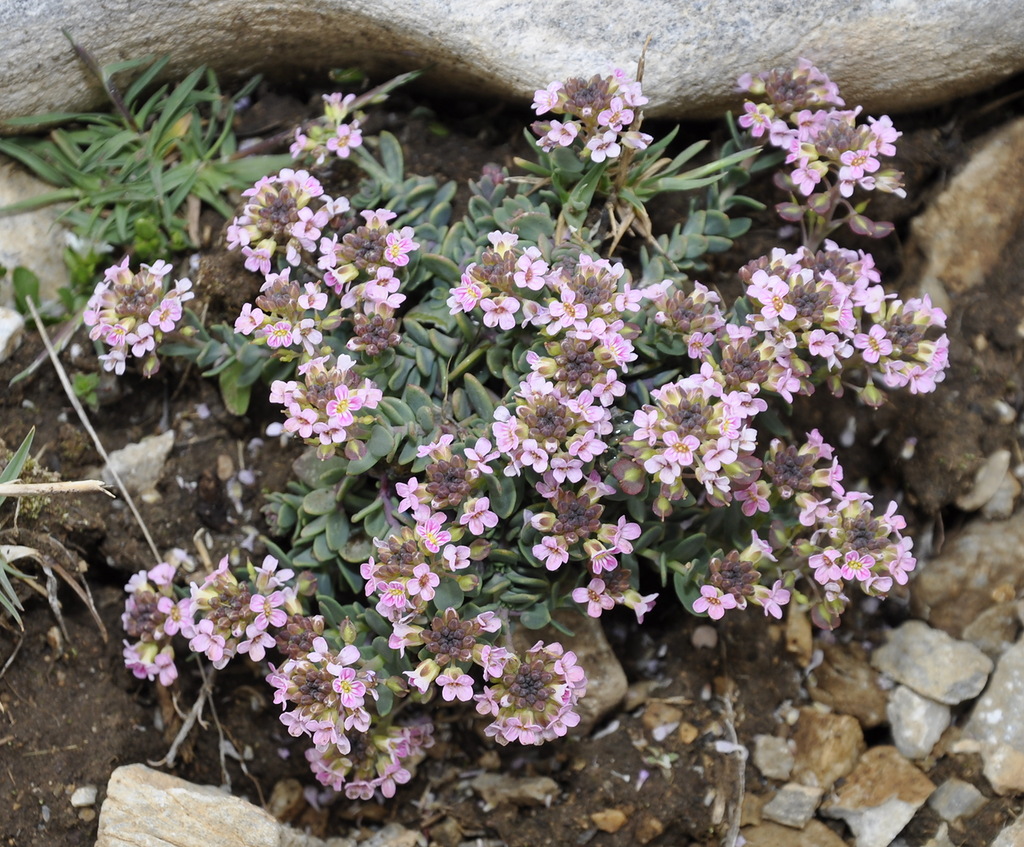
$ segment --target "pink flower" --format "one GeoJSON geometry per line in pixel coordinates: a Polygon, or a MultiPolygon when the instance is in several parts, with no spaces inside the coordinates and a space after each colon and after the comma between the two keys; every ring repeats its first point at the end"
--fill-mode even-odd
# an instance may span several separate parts
{"type": "Polygon", "coordinates": [[[547,570],[552,571],[556,570],[568,561],[569,555],[568,550],[563,539],[550,536],[544,536],[540,543],[533,546],[532,551],[535,556],[544,563],[547,570]]]}
{"type": "Polygon", "coordinates": [[[413,231],[411,227],[403,227],[400,232],[389,232],[385,239],[386,245],[384,252],[384,258],[388,263],[397,267],[402,267],[409,263],[409,253],[417,249],[420,245],[411,238],[413,231]]]}
{"type": "Polygon", "coordinates": [[[499,326],[503,331],[508,331],[514,328],[516,324],[515,313],[519,311],[520,305],[519,301],[512,297],[502,295],[496,298],[485,298],[480,301],[480,305],[484,313],[483,321],[486,326],[491,327],[499,326]]]}
{"type": "Polygon", "coordinates": [[[451,533],[442,529],[444,516],[440,514],[435,514],[416,524],[415,531],[422,541],[427,550],[433,553],[439,552],[441,546],[448,543],[451,539],[451,533]]]}
{"type": "Polygon", "coordinates": [[[365,684],[357,678],[355,669],[348,667],[341,667],[331,685],[334,691],[340,695],[339,699],[342,706],[348,709],[359,709],[363,707],[364,699],[367,690],[365,684]]]}
{"type": "Polygon", "coordinates": [[[633,120],[634,114],[631,109],[626,108],[621,97],[613,97],[610,102],[609,108],[601,111],[598,116],[598,125],[607,127],[617,132],[622,130],[624,126],[628,126],[633,120]]]}
{"type": "Polygon", "coordinates": [[[293,333],[292,326],[287,320],[281,320],[274,324],[264,327],[262,331],[267,340],[268,345],[272,348],[278,348],[290,346],[293,340],[293,333]]]}
{"type": "Polygon", "coordinates": [[[469,566],[470,562],[470,548],[465,545],[446,545],[442,551],[442,555],[446,565],[450,570],[455,571],[463,569],[469,566]]]}
{"type": "Polygon", "coordinates": [[[617,142],[617,133],[613,130],[609,130],[600,135],[596,135],[589,140],[586,145],[586,149],[591,150],[591,160],[599,164],[607,159],[613,159],[617,157],[621,151],[620,145],[617,142]]]}
{"type": "Polygon", "coordinates": [[[781,619],[782,615],[782,606],[788,604],[791,598],[791,592],[784,587],[781,580],[776,580],[770,590],[760,587],[759,597],[766,616],[770,615],[777,619],[781,619]],[[762,591],[764,596],[760,596],[762,591]]]}
{"type": "Polygon", "coordinates": [[[555,120],[551,121],[549,132],[545,133],[545,138],[550,144],[565,147],[570,146],[578,135],[579,129],[578,125],[572,121],[562,122],[555,120]]]}
{"type": "Polygon", "coordinates": [[[274,591],[269,596],[255,595],[251,596],[249,606],[251,611],[258,613],[253,623],[259,630],[266,630],[271,626],[279,628],[284,626],[287,621],[287,614],[282,607],[288,597],[281,591],[274,591]]]}
{"type": "Polygon", "coordinates": [[[498,522],[498,516],[489,509],[489,498],[485,496],[480,498],[467,500],[464,508],[464,512],[459,519],[459,525],[468,526],[470,532],[478,536],[483,535],[488,529],[496,526],[498,522]]]}
{"type": "Polygon", "coordinates": [[[398,509],[401,512],[411,511],[415,509],[421,504],[417,494],[419,487],[418,479],[414,477],[407,483],[398,482],[395,487],[397,492],[403,499],[399,502],[398,509]]]}
{"type": "Polygon", "coordinates": [[[600,617],[603,611],[613,608],[615,603],[612,597],[605,593],[606,584],[602,579],[593,578],[586,587],[576,588],[572,593],[572,599],[579,604],[587,603],[587,615],[595,618],[600,617]]]}
{"type": "Polygon", "coordinates": [[[536,90],[534,97],[533,108],[537,115],[541,115],[553,109],[558,104],[559,94],[563,87],[561,82],[556,81],[551,83],[544,89],[536,90]]]}
{"type": "Polygon", "coordinates": [[[880,324],[873,324],[867,334],[857,334],[853,340],[854,347],[862,351],[862,357],[864,361],[872,364],[877,363],[882,356],[887,356],[893,352],[893,344],[888,338],[885,330],[880,324]]]}
{"type": "Polygon", "coordinates": [[[352,125],[344,124],[339,124],[335,131],[335,135],[328,139],[326,143],[327,149],[335,153],[341,158],[347,158],[353,148],[361,146],[362,142],[361,132],[358,127],[358,121],[353,121],[352,125]]]}
{"type": "Polygon", "coordinates": [[[247,336],[261,327],[264,321],[265,317],[264,313],[258,308],[254,309],[251,304],[245,303],[241,312],[234,325],[235,331],[247,336]]]}
{"type": "Polygon", "coordinates": [[[435,594],[435,590],[440,582],[440,577],[432,571],[429,565],[425,562],[417,565],[413,570],[413,577],[408,583],[407,589],[410,596],[419,596],[425,601],[431,601],[435,594]]]}
{"type": "Polygon", "coordinates": [[[700,592],[701,596],[693,603],[693,609],[697,614],[706,613],[714,620],[718,620],[724,617],[726,610],[737,608],[736,596],[729,594],[724,594],[717,588],[711,585],[703,585],[700,592]]]}
{"type": "Polygon", "coordinates": [[[457,669],[452,668],[447,670],[436,679],[436,684],[442,688],[442,696],[445,701],[452,701],[457,699],[464,702],[473,698],[473,678],[467,674],[461,672],[457,669]]]}

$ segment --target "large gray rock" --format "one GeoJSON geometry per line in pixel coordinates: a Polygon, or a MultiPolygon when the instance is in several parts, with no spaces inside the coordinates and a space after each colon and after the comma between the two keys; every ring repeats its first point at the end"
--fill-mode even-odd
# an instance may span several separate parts
{"type": "Polygon", "coordinates": [[[578,5],[502,0],[330,0],[282,5],[271,0],[167,0],[155,4],[117,0],[101,3],[67,3],[60,0],[0,0],[0,121],[16,115],[93,105],[103,100],[100,86],[85,73],[60,30],[64,28],[102,64],[152,53],[172,56],[171,72],[180,75],[201,62],[237,74],[265,71],[278,76],[356,65],[377,73],[432,66],[429,85],[526,97],[552,80],[622,67],[632,70],[647,36],[651,35],[645,80],[654,113],[712,115],[737,102],[732,90],[736,77],[806,57],[816,62],[840,84],[849,101],[875,111],[920,107],[984,88],[1024,68],[1024,20],[1017,0],[932,0],[926,3],[850,3],[839,0],[779,0],[769,5],[753,0],[683,3],[674,0],[600,0],[578,5]]]}

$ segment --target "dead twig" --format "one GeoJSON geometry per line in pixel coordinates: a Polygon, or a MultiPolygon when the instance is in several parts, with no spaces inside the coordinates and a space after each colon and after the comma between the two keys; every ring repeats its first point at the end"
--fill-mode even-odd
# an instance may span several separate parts
{"type": "Polygon", "coordinates": [[[211,672],[207,675],[200,659],[199,667],[203,680],[198,696],[192,707],[184,718],[182,725],[168,751],[161,760],[147,762],[152,767],[173,767],[179,749],[186,739],[196,723],[201,721],[201,717],[204,706],[208,701],[212,704],[212,694],[215,672],[211,672]]]}
{"type": "Polygon", "coordinates": [[[46,483],[26,483],[18,480],[0,484],[0,497],[23,497],[56,494],[79,493],[103,493],[111,497],[115,496],[106,487],[106,483],[98,480],[65,481],[46,483]]]}

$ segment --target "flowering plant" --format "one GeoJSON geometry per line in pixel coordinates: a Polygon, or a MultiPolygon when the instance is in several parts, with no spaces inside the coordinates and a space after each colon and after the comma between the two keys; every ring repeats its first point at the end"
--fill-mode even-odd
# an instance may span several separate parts
{"type": "MultiPolygon", "coordinates": [[[[490,168],[474,187],[466,218],[448,227],[450,190],[397,174],[394,139],[372,139],[386,165],[359,146],[374,184],[356,198],[332,197],[313,171],[286,170],[257,182],[228,231],[229,244],[264,282],[234,323],[234,347],[199,334],[200,360],[270,378],[270,399],[285,410],[284,430],[316,449],[289,490],[272,496],[268,514],[274,535],[290,542],[238,577],[227,560],[179,600],[165,564],[128,583],[126,660],[137,675],[171,682],[175,631],[218,667],[240,652],[259,662],[274,648],[285,658],[267,676],[290,734],[310,737],[309,759],[318,780],[353,797],[391,796],[431,740],[430,722],[410,705],[471,702],[497,743],[541,744],[576,726],[587,679],[574,654],[556,642],[513,640],[513,630],[540,629],[564,606],[595,619],[623,605],[642,622],[667,584],[687,609],[716,619],[754,606],[779,619],[786,604],[799,603],[824,627],[835,627],[854,587],[876,597],[905,582],[915,563],[894,503],[877,510],[869,494],[848,489],[833,449],[818,431],[764,440],[761,415],[823,385],[835,395],[850,387],[871,406],[884,402],[887,388],[931,391],[943,376],[947,353],[942,314],[924,298],[901,301],[886,293],[870,255],[824,239],[844,221],[874,236],[886,234],[847,199],[860,190],[899,190],[899,177],[867,162],[890,154],[897,134],[885,118],[857,127],[854,113],[833,113],[839,97],[825,76],[804,62],[795,70],[746,79],[747,89],[770,100],[748,106],[740,123],[786,147],[799,174],[782,182],[796,191],[782,212],[803,224],[804,243],[752,260],[738,271],[744,294],[728,304],[719,292],[678,272],[652,280],[644,253],[637,277],[601,247],[608,232],[561,227],[575,218],[562,189],[589,167],[594,190],[568,195],[588,205],[623,148],[643,152],[658,144],[635,129],[641,86],[623,74],[553,84],[537,93],[536,106],[570,118],[536,125],[549,184],[516,194],[505,172],[490,168]],[[794,107],[821,104],[809,117],[794,107]]],[[[627,194],[631,170],[624,164],[610,190],[642,210],[641,194],[627,194]]],[[[726,179],[738,160],[727,156],[699,178],[726,179]]],[[[295,152],[318,160],[320,147],[297,140],[295,152]]],[[[658,190],[693,187],[687,178],[658,190]]]]}

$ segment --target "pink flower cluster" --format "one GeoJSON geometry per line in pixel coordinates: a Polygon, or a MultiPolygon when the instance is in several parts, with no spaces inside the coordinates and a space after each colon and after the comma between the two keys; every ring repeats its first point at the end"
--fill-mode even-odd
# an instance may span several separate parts
{"type": "Polygon", "coordinates": [[[323,340],[323,330],[335,323],[336,315],[324,316],[320,314],[328,308],[328,296],[317,280],[300,285],[289,277],[293,268],[287,267],[279,273],[267,272],[254,306],[246,302],[234,324],[235,331],[246,336],[252,336],[254,343],[267,345],[284,358],[290,355],[289,348],[299,348],[293,355],[298,355],[300,351],[307,356],[315,356],[323,340]]]}
{"type": "Polygon", "coordinates": [[[167,687],[178,677],[171,637],[179,634],[188,640],[190,651],[204,654],[216,668],[223,668],[235,654],[246,654],[255,661],[262,661],[268,648],[275,644],[271,631],[285,625],[288,613],[295,610],[295,590],[285,584],[295,575],[290,569],[278,570],[278,560],[268,555],[259,569],[253,569],[253,585],[239,582],[229,569],[226,556],[200,586],[192,582],[190,596],[176,600],[173,584],[176,567],[165,562],[133,576],[124,589],[129,593],[121,622],[126,632],[135,642],[124,641],[126,666],[139,678],[157,679],[167,687]]]}
{"type": "Polygon", "coordinates": [[[296,128],[294,140],[290,148],[290,153],[293,159],[308,157],[317,165],[323,164],[327,157],[332,154],[342,159],[348,158],[352,150],[362,145],[362,136],[359,113],[351,113],[350,109],[356,98],[355,94],[342,95],[339,91],[328,95],[323,95],[324,107],[324,116],[319,120],[303,127],[296,128]]]}
{"type": "Polygon", "coordinates": [[[270,402],[283,405],[288,416],[284,424],[285,431],[296,433],[308,443],[318,445],[318,455],[323,459],[333,454],[343,444],[347,457],[356,458],[365,450],[364,442],[369,436],[373,416],[357,413],[375,409],[384,395],[371,380],[359,377],[353,369],[355,362],[351,357],[343,355],[334,360],[326,355],[307,360],[297,368],[300,380],[276,380],[271,384],[270,402]]]}
{"type": "MultiPolygon", "coordinates": [[[[779,249],[741,269],[740,276],[747,286],[747,295],[755,311],[748,315],[746,328],[727,327],[733,339],[742,338],[749,346],[753,359],[765,363],[760,370],[764,386],[791,401],[791,395],[812,393],[808,377],[815,368],[829,371],[829,386],[836,395],[842,394],[841,372],[859,364],[875,374],[890,388],[909,387],[912,393],[930,393],[943,378],[948,361],[948,337],[927,338],[930,329],[945,327],[945,315],[932,305],[927,295],[903,302],[884,292],[871,256],[862,251],[844,250],[828,240],[817,254],[803,248],[790,255],[779,249]]],[[[870,405],[879,405],[885,400],[869,376],[859,393],[870,405]]]]}
{"type": "Polygon", "coordinates": [[[885,596],[895,584],[905,585],[917,563],[911,552],[914,540],[901,534],[906,525],[905,520],[896,513],[897,504],[891,501],[883,515],[875,515],[871,497],[864,493],[838,490],[831,498],[808,498],[800,515],[800,523],[811,532],[792,546],[806,562],[819,589],[817,603],[812,610],[816,623],[826,628],[835,627],[848,602],[845,590],[847,583],[857,584],[868,595],[885,596]]]}
{"type": "Polygon", "coordinates": [[[143,374],[150,377],[160,369],[156,349],[166,335],[175,331],[183,316],[183,304],[194,296],[190,279],[182,278],[168,288],[165,280],[173,269],[167,262],[158,261],[151,266],[143,264],[137,274],[129,269],[129,257],[125,256],[121,263],[107,269],[88,302],[83,315],[91,340],[101,340],[111,349],[99,357],[105,369],[123,375],[129,355],[143,359],[143,374]]]}
{"type": "Polygon", "coordinates": [[[705,362],[698,373],[650,392],[655,404],[646,404],[633,415],[634,432],[623,446],[623,451],[637,461],[660,490],[652,509],[662,518],[671,513],[671,502],[686,498],[689,493],[688,480],[695,480],[709,505],[720,506],[730,504],[737,491],[746,490],[756,482],[761,463],[754,455],[757,445],[757,432],[751,424],[758,413],[767,409],[767,402],[747,390],[731,390],[720,384],[713,364],[705,362]]]}
{"type": "Polygon", "coordinates": [[[377,597],[376,610],[393,624],[388,646],[404,656],[407,650],[414,650],[419,660],[414,669],[406,672],[409,687],[425,698],[436,689],[445,701],[477,702],[477,711],[495,718],[484,731],[502,743],[538,744],[563,734],[580,720],[574,708],[586,689],[586,680],[572,653],[564,653],[560,644],[537,644],[521,658],[505,647],[494,646],[495,636],[504,630],[503,621],[492,611],[484,611],[464,620],[455,608],[438,606],[437,590],[442,580],[457,580],[461,589],[472,590],[479,582],[475,574],[458,574],[471,565],[471,547],[458,544],[463,534],[463,526],[444,527],[444,514],[432,514],[428,506],[416,506],[414,527],[403,527],[386,539],[374,539],[375,555],[360,567],[368,597],[377,597]],[[476,680],[469,672],[474,665],[482,669],[485,688],[478,693],[476,680]]]}
{"type": "Polygon", "coordinates": [[[349,799],[370,800],[378,790],[384,798],[394,797],[398,785],[406,784],[412,777],[412,769],[424,758],[425,750],[433,746],[433,726],[428,723],[416,723],[404,726],[375,724],[365,733],[349,731],[347,735],[349,742],[345,751],[339,745],[330,745],[322,750],[317,747],[308,749],[305,755],[318,782],[338,792],[343,790],[349,799]]]}
{"type": "Polygon", "coordinates": [[[888,117],[869,118],[867,125],[856,125],[861,109],[841,110],[834,107],[844,105],[837,88],[826,75],[803,59],[796,68],[773,70],[754,77],[748,74],[740,78],[740,88],[756,96],[766,96],[765,102],[746,101],[739,125],[750,130],[755,138],[766,137],[770,144],[787,151],[786,164],[794,165],[790,179],[804,197],[831,188],[830,177],[835,178],[841,197],[850,197],[856,187],[866,190],[878,190],[903,196],[902,173],[891,168],[882,168],[880,157],[895,155],[894,143],[900,135],[888,117]]]}
{"type": "Polygon", "coordinates": [[[624,71],[616,69],[612,75],[603,77],[596,75],[587,80],[576,78],[550,83],[546,88],[535,91],[533,107],[538,116],[552,112],[568,119],[537,121],[530,127],[539,138],[541,148],[547,152],[560,148],[581,146],[581,156],[597,163],[617,158],[624,147],[643,151],[651,142],[653,137],[636,129],[627,129],[636,122],[639,126],[639,108],[649,101],[642,93],[640,83],[629,78],[624,71]]]}
{"type": "Polygon", "coordinates": [[[245,258],[245,268],[267,274],[275,268],[275,258],[283,252],[286,263],[296,267],[302,260],[303,252],[314,252],[323,230],[333,218],[350,210],[349,203],[345,197],[334,199],[326,195],[320,182],[304,170],[283,169],[277,174],[261,178],[254,186],[241,193],[247,200],[240,215],[234,218],[227,231],[227,247],[232,250],[239,249],[245,258]]]}
{"type": "Polygon", "coordinates": [[[315,747],[322,752],[334,746],[344,756],[352,751],[349,734],[365,734],[370,730],[372,717],[366,706],[368,700],[377,700],[377,677],[372,670],[363,669],[360,651],[354,645],[347,645],[337,652],[331,649],[325,637],[319,636],[313,639],[311,651],[289,658],[278,668],[273,668],[266,681],[274,690],[274,702],[283,706],[281,721],[293,737],[305,735],[311,738],[315,747]]]}

